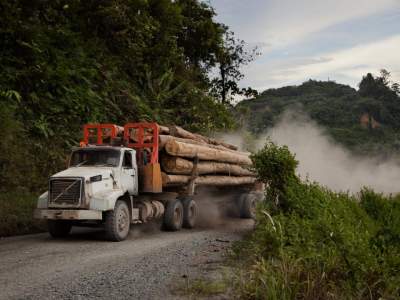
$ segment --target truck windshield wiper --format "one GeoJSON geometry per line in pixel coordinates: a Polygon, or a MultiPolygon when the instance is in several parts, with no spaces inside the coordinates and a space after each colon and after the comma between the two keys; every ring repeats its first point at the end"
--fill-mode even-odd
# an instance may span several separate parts
{"type": "Polygon", "coordinates": [[[83,161],[80,163],[74,166],[77,167],[81,166],[87,162],[87,160],[83,161]]]}
{"type": "Polygon", "coordinates": [[[108,166],[115,167],[115,165],[111,163],[100,163],[98,164],[94,164],[97,166],[108,166]]]}

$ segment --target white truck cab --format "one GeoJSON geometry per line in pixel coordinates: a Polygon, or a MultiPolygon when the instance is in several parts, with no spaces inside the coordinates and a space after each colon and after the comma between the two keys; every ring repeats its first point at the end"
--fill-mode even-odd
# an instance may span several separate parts
{"type": "MultiPolygon", "coordinates": [[[[69,232],[72,221],[104,220],[104,212],[115,210],[117,199],[124,198],[128,201],[138,194],[138,170],[136,160],[136,153],[134,149],[122,147],[102,146],[91,146],[82,148],[77,148],[72,151],[67,169],[53,175],[49,178],[49,190],[40,196],[35,214],[37,218],[50,220],[49,225],[49,231],[54,236],[61,236],[69,232]]],[[[138,210],[131,207],[126,222],[139,220],[138,210]]]]}

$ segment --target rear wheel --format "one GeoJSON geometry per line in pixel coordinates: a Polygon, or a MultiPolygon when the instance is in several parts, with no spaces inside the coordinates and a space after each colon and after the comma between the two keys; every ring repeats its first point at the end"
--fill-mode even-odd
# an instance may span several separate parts
{"type": "Polygon", "coordinates": [[[130,217],[128,205],[123,200],[118,200],[115,205],[114,210],[106,212],[105,217],[105,226],[106,236],[109,240],[114,241],[120,241],[124,240],[128,236],[130,227],[130,217]]]}
{"type": "Polygon", "coordinates": [[[48,220],[47,225],[48,223],[48,230],[50,234],[53,238],[60,238],[68,236],[71,230],[72,226],[72,225],[71,221],[65,220],[48,220]]]}
{"type": "Polygon", "coordinates": [[[167,202],[167,203],[164,215],[164,228],[167,230],[172,231],[176,231],[180,229],[181,229],[183,222],[183,206],[181,201],[177,199],[170,201],[167,202]]]}
{"type": "Polygon", "coordinates": [[[192,199],[191,198],[187,198],[182,201],[183,205],[183,227],[186,228],[190,228],[188,229],[194,228],[196,220],[197,214],[197,207],[196,202],[192,199]]]}

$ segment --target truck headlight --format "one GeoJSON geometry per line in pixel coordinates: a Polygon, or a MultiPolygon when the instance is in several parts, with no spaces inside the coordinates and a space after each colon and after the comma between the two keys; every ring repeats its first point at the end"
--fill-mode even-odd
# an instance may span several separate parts
{"type": "Polygon", "coordinates": [[[90,177],[90,182],[97,182],[102,180],[102,175],[98,175],[90,177]]]}

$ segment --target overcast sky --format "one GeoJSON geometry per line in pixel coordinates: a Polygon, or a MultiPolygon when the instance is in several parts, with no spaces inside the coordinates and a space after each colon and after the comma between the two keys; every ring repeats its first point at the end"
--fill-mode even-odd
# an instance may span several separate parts
{"type": "Polygon", "coordinates": [[[216,20],[227,25],[236,33],[237,37],[244,40],[250,45],[258,45],[263,53],[257,60],[244,69],[245,79],[241,82],[241,86],[251,86],[261,91],[271,87],[298,84],[309,79],[332,80],[356,87],[362,76],[369,72],[378,74],[380,69],[384,68],[392,73],[393,80],[400,82],[400,0],[209,0],[208,2],[214,7],[217,13],[216,20]]]}

